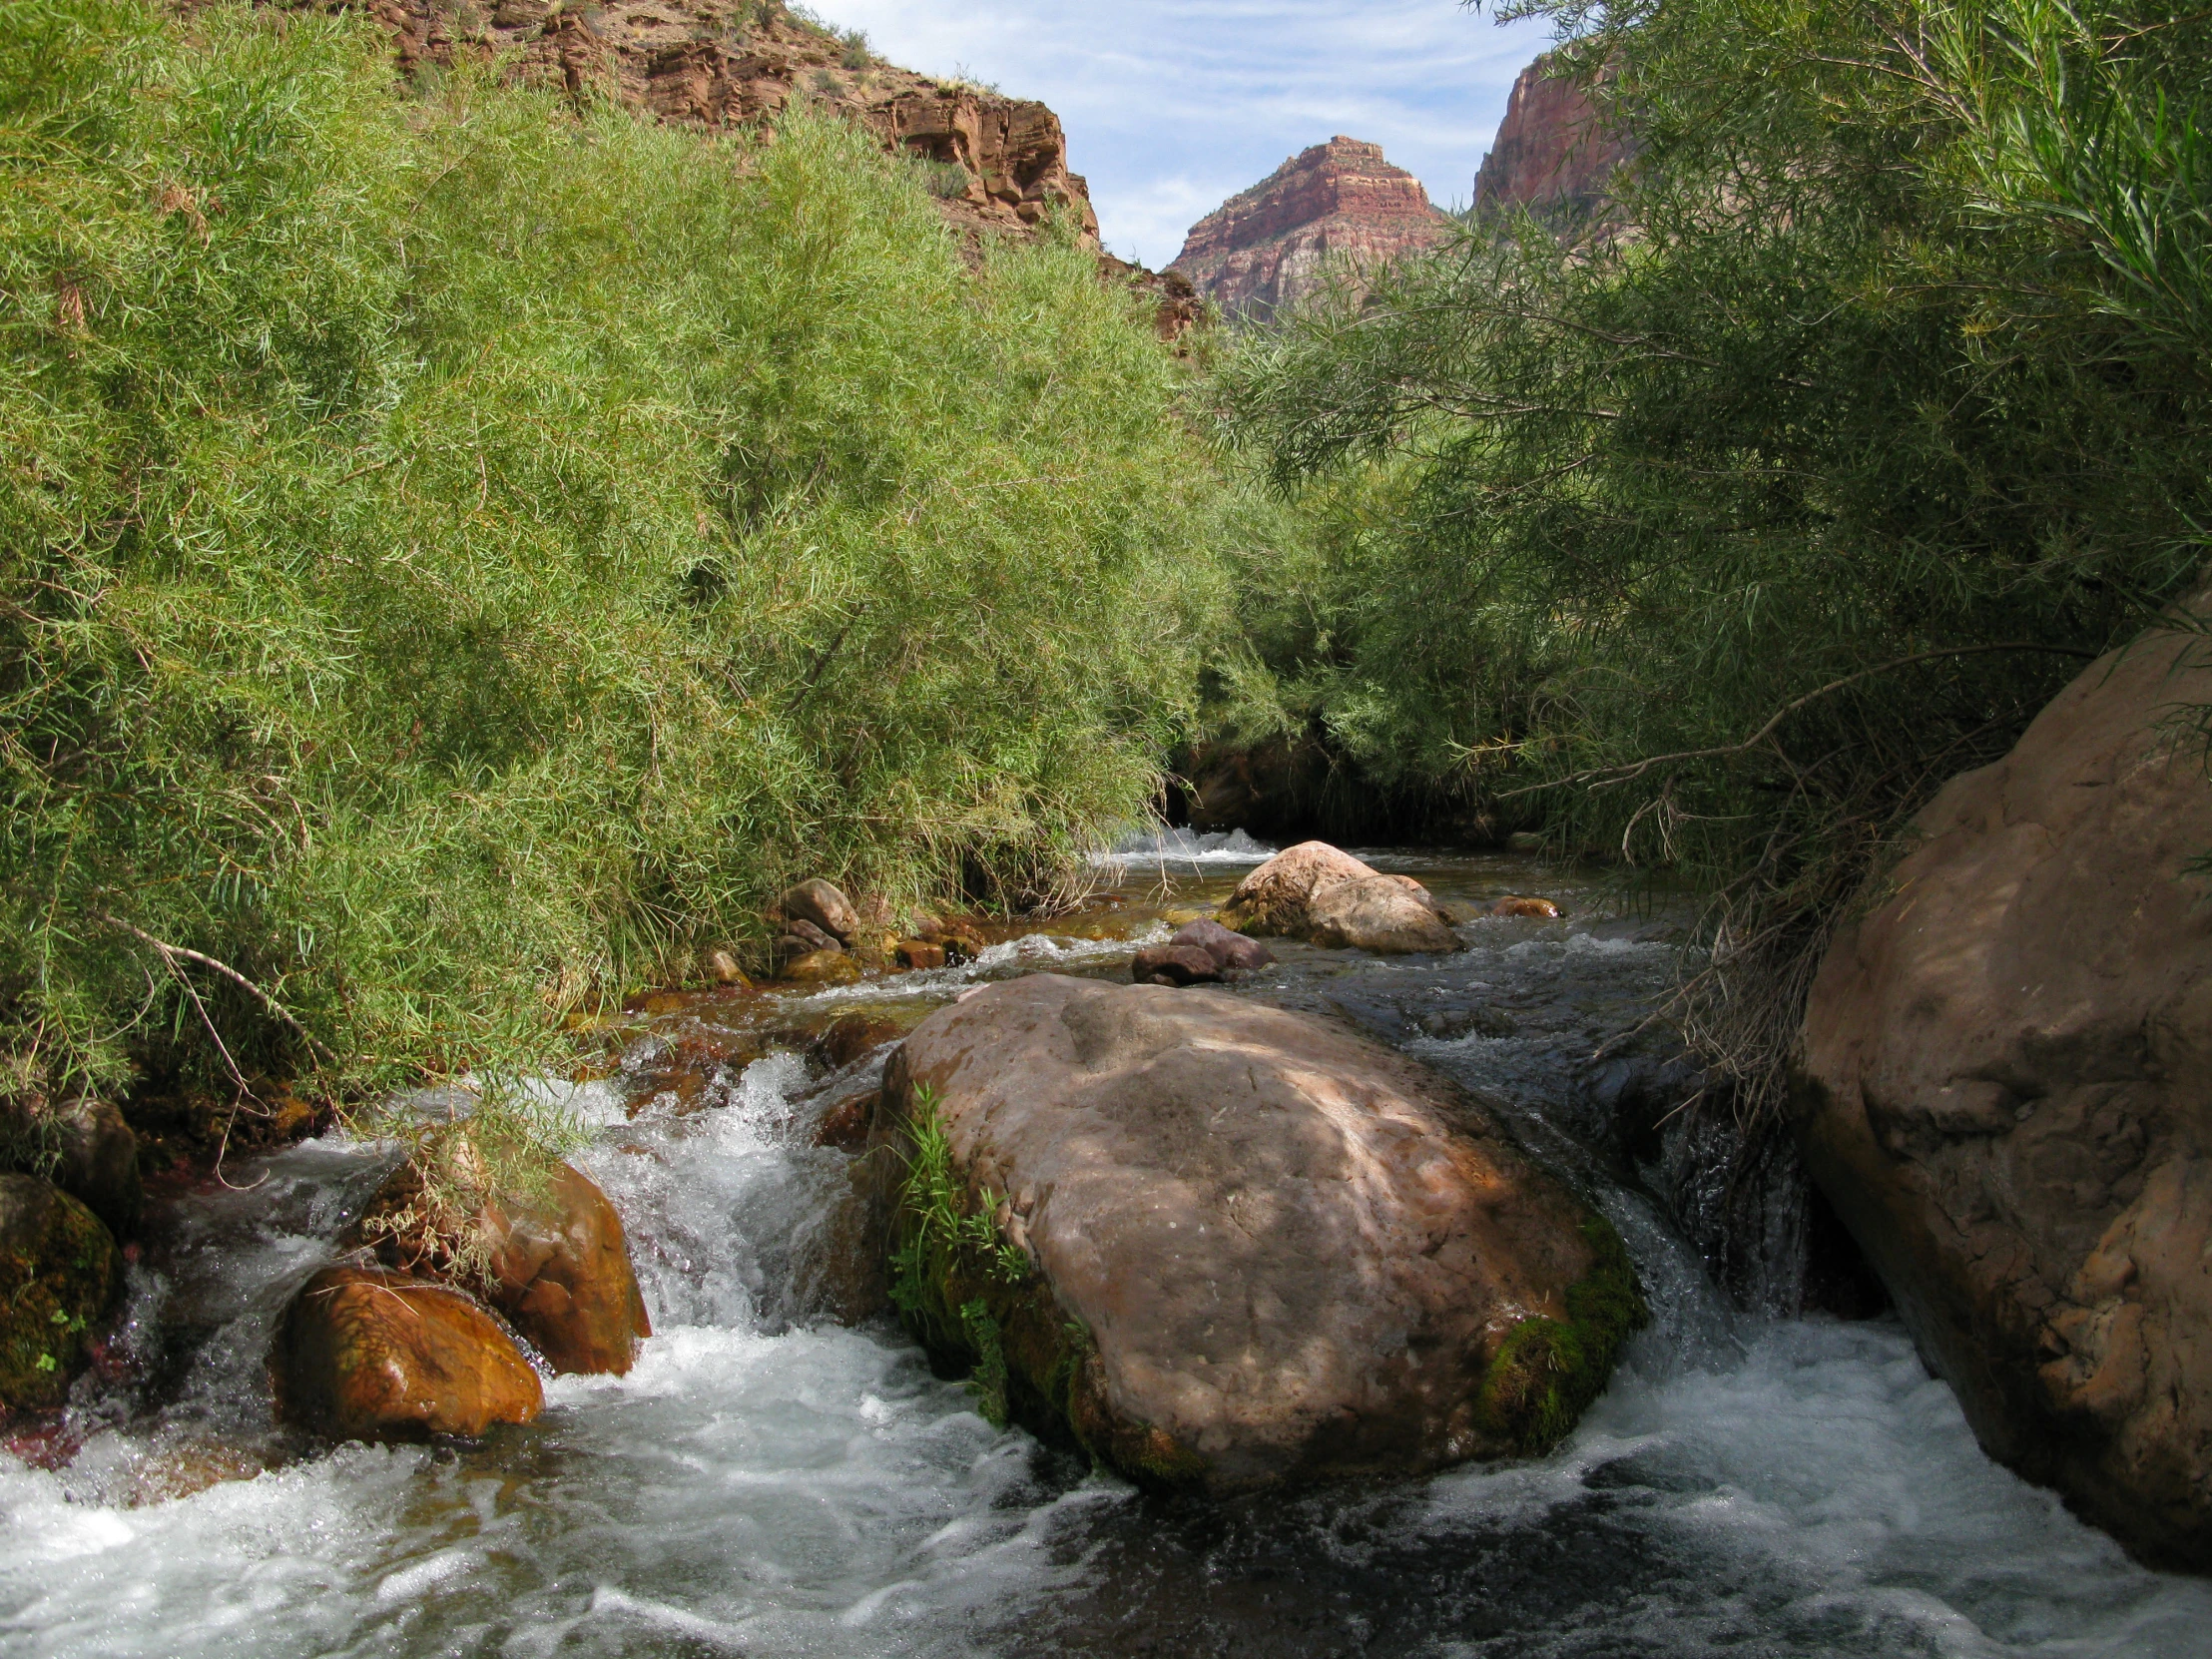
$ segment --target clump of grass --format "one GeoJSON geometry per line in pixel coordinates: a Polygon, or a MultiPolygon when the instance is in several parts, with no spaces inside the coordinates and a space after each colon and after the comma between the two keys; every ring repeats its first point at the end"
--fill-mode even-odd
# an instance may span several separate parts
{"type": "Polygon", "coordinates": [[[969,1385],[985,1418],[1001,1428],[1008,1422],[1008,1374],[1000,1320],[985,1292],[1024,1286],[1033,1276],[1027,1253],[1001,1239],[994,1216],[997,1205],[987,1191],[974,1203],[955,1171],[935,1092],[927,1084],[917,1085],[907,1126],[906,1170],[898,1188],[890,1271],[890,1297],[918,1339],[935,1353],[970,1367],[969,1385]]]}
{"type": "Polygon", "coordinates": [[[929,194],[940,200],[955,200],[965,196],[971,183],[971,174],[959,164],[926,157],[916,157],[911,164],[929,194]]]}
{"type": "Polygon", "coordinates": [[[183,21],[131,0],[61,0],[0,12],[0,138],[13,186],[0,204],[0,1089],[33,1103],[162,1073],[220,1092],[290,1076],[320,1099],[361,1098],[420,1079],[553,1063],[563,1022],[720,948],[762,949],[764,901],[804,874],[914,903],[955,893],[1017,902],[1078,865],[1104,826],[1141,815],[1193,691],[1197,643],[1214,602],[1205,554],[1219,488],[1173,415],[1178,370],[1070,237],[989,247],[970,270],[915,176],[842,122],[795,110],[762,142],[659,128],[461,68],[418,96],[393,88],[383,36],[364,18],[212,6],[183,21]]]}
{"type": "Polygon", "coordinates": [[[399,1190],[386,1189],[391,1199],[363,1215],[356,1226],[361,1241],[404,1271],[422,1273],[490,1295],[496,1291],[487,1223],[494,1211],[545,1196],[556,1161],[578,1149],[585,1140],[571,1119],[508,1082],[496,1080],[480,1086],[469,1111],[420,1120],[400,1134],[408,1144],[399,1190]]]}

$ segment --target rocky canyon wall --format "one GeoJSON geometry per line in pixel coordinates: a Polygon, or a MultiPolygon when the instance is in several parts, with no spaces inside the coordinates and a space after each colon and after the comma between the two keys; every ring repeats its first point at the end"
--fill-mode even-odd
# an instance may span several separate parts
{"type": "Polygon", "coordinates": [[[579,94],[593,91],[662,120],[716,130],[754,126],[778,114],[794,97],[807,97],[861,124],[885,145],[930,167],[930,184],[950,222],[964,230],[1027,231],[1057,211],[1071,215],[1085,240],[1096,246],[1097,224],[1083,179],[1069,170],[1065,134],[1051,108],[962,82],[942,81],[882,63],[860,45],[806,23],[772,0],[608,0],[605,4],[511,0],[364,0],[364,6],[391,32],[402,69],[472,59],[505,61],[521,77],[579,94]]]}
{"type": "Polygon", "coordinates": [[[1601,128],[1596,108],[1578,83],[1553,77],[1554,59],[1547,53],[1523,70],[1516,81],[1497,135],[1475,178],[1474,200],[1477,211],[1524,207],[1544,218],[1586,221],[1604,216],[1609,205],[1608,186],[1614,170],[1635,152],[1630,142],[1601,128]]]}

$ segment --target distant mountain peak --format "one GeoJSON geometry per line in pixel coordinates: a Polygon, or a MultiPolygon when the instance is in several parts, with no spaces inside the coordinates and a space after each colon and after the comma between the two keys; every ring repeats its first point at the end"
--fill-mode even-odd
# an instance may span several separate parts
{"type": "Polygon", "coordinates": [[[1387,161],[1381,146],[1339,134],[1292,157],[1261,183],[1233,197],[1193,227],[1173,267],[1232,317],[1261,318],[1293,306],[1323,285],[1335,265],[1373,266],[1434,246],[1449,234],[1453,221],[1431,205],[1418,179],[1387,161]]]}

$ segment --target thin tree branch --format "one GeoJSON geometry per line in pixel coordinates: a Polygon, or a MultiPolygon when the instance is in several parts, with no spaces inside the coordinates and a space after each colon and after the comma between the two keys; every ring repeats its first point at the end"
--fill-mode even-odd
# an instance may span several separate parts
{"type": "Polygon", "coordinates": [[[1731,757],[1751,751],[1770,737],[1789,716],[1808,704],[1874,676],[1935,659],[2001,652],[2037,652],[2093,661],[2097,653],[2077,648],[2031,642],[2007,642],[1947,648],[1920,653],[1864,669],[1823,686],[1782,706],[1752,735],[1738,744],[1656,756],[1614,767],[1593,769],[1560,779],[1501,793],[1500,798],[1600,781],[1602,787],[1632,780],[1654,767],[1683,762],[1731,757]]]}
{"type": "Polygon", "coordinates": [[[152,946],[172,965],[180,958],[214,969],[251,994],[332,1064],[340,1063],[335,1052],[317,1038],[270,993],[227,963],[201,952],[161,940],[131,923],[111,914],[102,913],[100,919],[152,946]]]}

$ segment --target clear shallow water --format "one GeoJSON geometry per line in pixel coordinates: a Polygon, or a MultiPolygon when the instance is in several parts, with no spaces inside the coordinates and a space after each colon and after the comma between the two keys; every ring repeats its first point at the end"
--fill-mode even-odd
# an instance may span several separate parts
{"type": "MultiPolygon", "coordinates": [[[[1440,964],[1297,951],[1247,993],[1346,1013],[1511,1105],[1520,1128],[1597,1191],[1636,1253],[1657,1315],[1613,1386],[1565,1448],[1543,1462],[1213,1507],[1146,1499],[1015,1432],[994,1432],[892,1328],[845,1329],[827,1320],[850,1215],[843,1155],[807,1144],[821,1100],[852,1085],[785,1051],[720,1074],[696,1110],[661,1097],[633,1122],[605,1085],[569,1095],[597,1137],[582,1161],[625,1214],[657,1333],[629,1378],[555,1381],[541,1420],[464,1447],[314,1449],[269,1429],[261,1360],[276,1313],[390,1156],[372,1147],[313,1142],[268,1159],[263,1185],[182,1208],[135,1284],[136,1382],[82,1386],[73,1459],[46,1470],[0,1455],[0,1652],[29,1655],[650,1654],[1791,1655],[2202,1655],[2212,1643],[2212,1585],[2152,1574],[1979,1454],[1947,1389],[1929,1379],[1894,1323],[1747,1319],[1728,1312],[1658,1200],[1591,1130],[1620,1062],[1597,1054],[1672,971],[1662,927],[1470,922],[1471,950],[1440,964]],[[1475,1008],[1492,1034],[1454,1029],[1475,1008]]],[[[966,979],[1051,967],[1112,972],[1129,946],[1070,938],[997,946],[972,968],[892,983],[899,996],[949,997],[966,979]]],[[[1447,899],[1541,882],[1517,859],[1423,869],[1447,899]]],[[[798,1021],[854,1005],[849,990],[793,1005],[798,1021]]]]}

